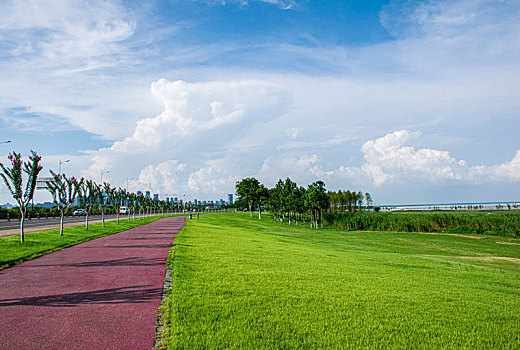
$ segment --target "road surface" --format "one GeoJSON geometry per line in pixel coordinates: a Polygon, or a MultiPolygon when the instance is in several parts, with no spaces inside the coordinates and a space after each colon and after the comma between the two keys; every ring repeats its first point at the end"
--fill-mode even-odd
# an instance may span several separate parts
{"type": "MultiPolygon", "coordinates": [[[[38,218],[26,219],[24,223],[24,232],[26,233],[49,230],[55,229],[59,229],[60,221],[60,217],[53,217],[45,218],[43,217],[39,219],[38,218]]],[[[20,220],[16,218],[9,221],[4,219],[0,220],[0,237],[9,236],[19,234],[20,220]]],[[[85,216],[69,216],[64,218],[64,223],[65,227],[80,225],[84,224],[85,220],[85,216]]],[[[89,224],[99,222],[101,222],[101,215],[89,215],[89,224]]],[[[105,221],[117,220],[117,215],[113,214],[114,215],[105,215],[105,221]]],[[[119,220],[127,220],[127,215],[121,215],[119,220]]],[[[131,214],[130,219],[132,220],[133,216],[131,214]]],[[[136,213],[136,219],[138,216],[136,213]]]]}

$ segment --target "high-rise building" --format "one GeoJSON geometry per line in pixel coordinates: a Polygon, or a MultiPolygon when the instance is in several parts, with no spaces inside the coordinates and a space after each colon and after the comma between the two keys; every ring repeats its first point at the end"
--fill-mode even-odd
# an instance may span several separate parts
{"type": "Polygon", "coordinates": [[[154,200],[158,200],[159,198],[159,194],[153,194],[153,198],[154,200]]]}
{"type": "Polygon", "coordinates": [[[146,191],[145,193],[145,197],[148,198],[150,198],[151,193],[149,192],[151,191],[146,191]]]}
{"type": "Polygon", "coordinates": [[[198,205],[198,200],[196,199],[194,199],[194,204],[197,205],[198,205]]]}
{"type": "Polygon", "coordinates": [[[228,201],[230,205],[233,204],[233,194],[228,194],[228,201]]]}
{"type": "Polygon", "coordinates": [[[178,198],[176,197],[174,197],[174,202],[178,202],[178,198]]]}
{"type": "Polygon", "coordinates": [[[144,193],[141,191],[137,191],[136,194],[140,196],[141,195],[144,193]]]}

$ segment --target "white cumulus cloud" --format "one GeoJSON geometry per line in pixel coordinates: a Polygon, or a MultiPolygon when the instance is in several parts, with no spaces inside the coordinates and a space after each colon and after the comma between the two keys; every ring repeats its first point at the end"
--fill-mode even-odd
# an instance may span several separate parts
{"type": "Polygon", "coordinates": [[[365,142],[361,149],[364,161],[360,167],[354,167],[340,166],[337,174],[352,178],[360,176],[370,179],[374,185],[379,186],[395,182],[402,183],[411,183],[434,184],[445,182],[468,184],[469,183],[476,184],[502,182],[520,182],[520,150],[516,152],[512,161],[492,166],[476,165],[471,167],[466,160],[458,160],[447,151],[427,148],[421,148],[417,149],[409,144],[420,137],[420,133],[401,130],[386,135],[380,138],[365,142]]]}
{"type": "MultiPolygon", "coordinates": [[[[291,107],[291,95],[285,89],[274,83],[251,80],[229,81],[219,81],[204,83],[191,83],[161,79],[151,85],[153,94],[163,102],[164,111],[157,116],[143,119],[138,122],[132,135],[115,143],[110,147],[91,152],[93,163],[84,174],[93,176],[103,169],[123,173],[142,169],[139,178],[141,183],[152,183],[156,186],[168,186],[167,176],[160,177],[156,174],[165,174],[164,169],[176,164],[183,164],[186,178],[183,191],[194,193],[201,192],[209,193],[235,184],[237,174],[222,173],[223,168],[217,160],[225,155],[237,154],[236,159],[240,159],[241,150],[236,148],[235,144],[259,123],[266,123],[283,115],[291,107]]],[[[235,169],[236,164],[229,169],[235,169]]]]}

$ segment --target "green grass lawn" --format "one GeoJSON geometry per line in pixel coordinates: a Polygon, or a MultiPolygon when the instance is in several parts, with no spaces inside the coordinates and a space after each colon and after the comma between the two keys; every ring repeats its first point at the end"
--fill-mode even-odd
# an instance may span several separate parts
{"type": "Polygon", "coordinates": [[[222,214],[189,220],[186,227],[178,234],[168,262],[173,269],[172,289],[161,308],[164,315],[163,347],[168,348],[238,348],[243,349],[320,348],[442,348],[493,349],[520,348],[520,239],[486,236],[480,239],[450,235],[406,233],[349,232],[336,229],[315,230],[275,223],[266,216],[262,221],[242,214],[222,214]]]}
{"type": "Polygon", "coordinates": [[[48,253],[68,247],[85,241],[119,232],[154,221],[165,216],[155,216],[145,218],[127,221],[126,218],[120,220],[119,226],[116,221],[106,221],[104,229],[100,223],[89,224],[89,230],[86,231],[84,225],[69,227],[64,228],[64,236],[59,236],[59,229],[40,232],[25,233],[25,242],[21,243],[19,234],[14,236],[6,237],[0,237],[0,270],[15,265],[24,261],[30,260],[48,253]]]}

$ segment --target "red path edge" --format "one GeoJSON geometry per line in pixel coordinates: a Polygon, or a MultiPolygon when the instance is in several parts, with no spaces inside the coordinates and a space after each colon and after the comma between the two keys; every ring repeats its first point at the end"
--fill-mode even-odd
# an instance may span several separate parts
{"type": "Polygon", "coordinates": [[[154,344],[155,325],[163,287],[168,254],[175,234],[185,225],[185,217],[169,217],[157,220],[152,223],[76,245],[0,271],[0,349],[152,349],[154,344]]]}

